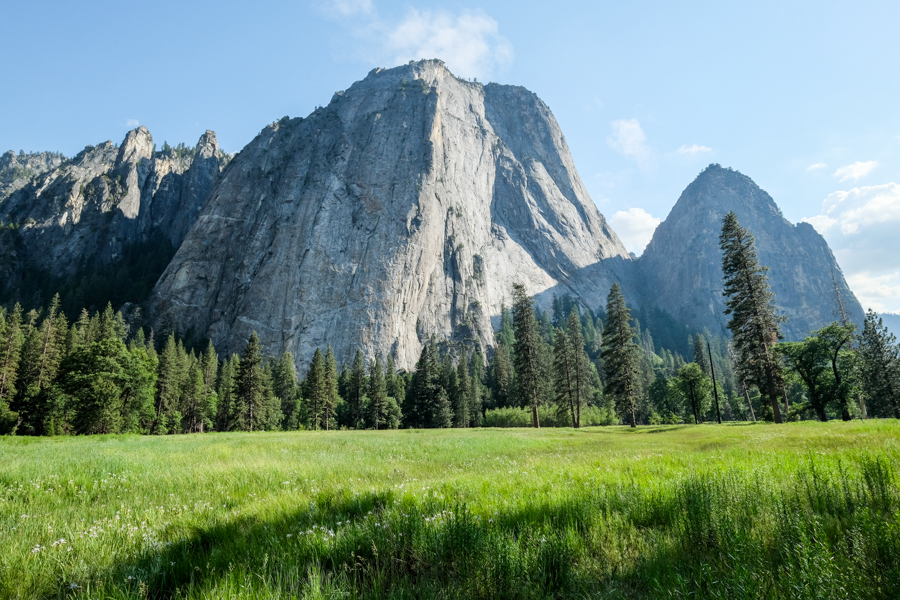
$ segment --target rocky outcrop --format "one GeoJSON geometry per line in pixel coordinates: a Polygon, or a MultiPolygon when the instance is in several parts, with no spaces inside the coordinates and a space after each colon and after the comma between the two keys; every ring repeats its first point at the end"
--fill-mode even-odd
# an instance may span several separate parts
{"type": "Polygon", "coordinates": [[[798,339],[838,318],[832,273],[838,285],[849,318],[861,328],[864,316],[862,308],[850,289],[833,255],[824,239],[807,223],[792,224],[786,220],[772,198],[744,174],[711,164],[684,191],[668,216],[658,227],[643,254],[636,263],[642,283],[640,293],[644,303],[655,305],[691,328],[724,335],[728,317],[724,314],[723,281],[719,243],[722,219],[730,211],[735,212],[740,223],[755,235],[760,262],[770,268],[769,276],[779,312],[789,318],[781,328],[787,339],[798,339]]]}
{"type": "Polygon", "coordinates": [[[545,103],[524,88],[467,82],[454,77],[440,61],[425,61],[389,70],[376,70],[306,118],[284,119],[263,130],[231,163],[154,291],[150,308],[158,327],[210,337],[225,352],[239,351],[254,329],[270,352],[293,351],[301,370],[316,348],[332,344],[338,360],[349,360],[358,345],[370,356],[390,351],[400,368],[411,368],[428,338],[467,340],[485,347],[493,344],[491,318],[509,298],[512,282],[522,282],[532,294],[569,293],[596,307],[616,276],[615,270],[631,258],[594,205],[576,171],[562,133],[545,103]]]}
{"type": "Polygon", "coordinates": [[[0,202],[16,191],[24,187],[42,174],[58,166],[67,159],[64,155],[53,152],[32,153],[26,154],[22,151],[19,155],[10,150],[0,156],[0,202]]]}
{"type": "Polygon", "coordinates": [[[126,244],[142,241],[155,232],[165,234],[176,247],[195,220],[202,204],[219,175],[219,153],[214,132],[207,131],[201,138],[195,151],[175,151],[155,152],[152,137],[144,126],[129,132],[119,148],[110,142],[88,147],[72,159],[64,162],[0,201],[0,220],[15,225],[29,262],[58,276],[72,275],[89,257],[102,264],[115,259],[126,244]]]}

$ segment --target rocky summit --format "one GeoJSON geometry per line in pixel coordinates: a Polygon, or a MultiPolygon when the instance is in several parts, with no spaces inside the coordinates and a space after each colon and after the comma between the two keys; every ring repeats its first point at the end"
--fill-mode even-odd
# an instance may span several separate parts
{"type": "Polygon", "coordinates": [[[358,346],[369,356],[390,351],[401,368],[412,368],[428,338],[478,342],[483,347],[493,346],[492,320],[509,300],[512,282],[522,282],[530,293],[569,292],[596,307],[615,277],[614,269],[603,266],[606,258],[629,263],[629,255],[590,198],[574,166],[566,141],[548,107],[534,94],[520,87],[473,83],[455,77],[439,60],[374,71],[307,118],[284,119],[266,128],[232,161],[153,293],[150,309],[159,327],[206,336],[228,353],[241,349],[254,329],[270,351],[289,350],[304,364],[317,348],[331,344],[339,361],[349,361],[358,346]]]}
{"type": "Polygon", "coordinates": [[[666,219],[658,227],[636,266],[640,276],[640,296],[671,315],[678,321],[699,330],[706,329],[718,335],[724,334],[728,318],[724,313],[723,280],[719,242],[723,217],[732,210],[741,224],[755,235],[761,264],[769,267],[769,276],[779,313],[789,318],[781,327],[787,339],[801,339],[812,331],[840,318],[835,286],[839,290],[846,318],[861,327],[864,319],[863,309],[849,288],[836,260],[824,239],[810,224],[802,222],[795,225],[786,220],[772,198],[749,178],[737,171],[711,164],[684,191],[666,219]]]}
{"type": "Polygon", "coordinates": [[[26,255],[21,262],[24,268],[43,268],[58,276],[72,276],[88,257],[104,264],[114,260],[127,244],[141,241],[157,231],[167,237],[177,248],[193,223],[219,174],[221,156],[214,132],[208,131],[202,135],[196,148],[183,152],[172,149],[156,153],[150,132],[143,126],[129,132],[120,146],[108,141],[97,146],[89,146],[72,159],[63,161],[0,201],[0,221],[15,224],[26,255]]]}

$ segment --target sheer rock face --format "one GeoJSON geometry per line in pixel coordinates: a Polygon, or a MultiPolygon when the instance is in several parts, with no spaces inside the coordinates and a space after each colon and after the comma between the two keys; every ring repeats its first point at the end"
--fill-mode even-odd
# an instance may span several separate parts
{"type": "Polygon", "coordinates": [[[0,220],[17,225],[29,261],[58,275],[73,274],[86,258],[96,258],[102,263],[116,258],[125,244],[144,240],[155,230],[161,231],[177,247],[200,211],[200,206],[218,177],[218,149],[214,132],[207,131],[200,139],[195,156],[179,157],[175,151],[154,153],[152,137],[144,126],[129,132],[118,149],[109,141],[95,147],[89,146],[72,159],[47,172],[0,202],[0,220]]]}
{"type": "Polygon", "coordinates": [[[546,105],[524,88],[472,83],[455,78],[439,61],[425,61],[394,69],[374,71],[305,119],[284,119],[266,128],[232,161],[153,293],[150,308],[158,327],[210,337],[225,352],[240,351],[254,329],[270,352],[292,350],[302,371],[316,348],[332,344],[338,361],[349,361],[359,345],[370,358],[377,352],[392,352],[400,368],[412,368],[429,336],[493,345],[491,316],[497,316],[515,281],[523,283],[531,294],[571,292],[592,307],[601,302],[617,270],[631,259],[593,204],[576,171],[562,133],[546,105]]]}
{"type": "Polygon", "coordinates": [[[760,262],[770,268],[768,274],[779,312],[789,318],[781,327],[787,339],[795,340],[839,318],[832,274],[836,280],[848,318],[861,327],[864,317],[863,309],[849,288],[837,263],[825,240],[807,223],[792,224],[786,220],[772,198],[749,178],[736,171],[711,164],[687,187],[666,219],[657,228],[650,243],[636,263],[643,285],[642,296],[683,323],[718,334],[723,334],[729,317],[724,314],[722,263],[719,241],[723,217],[730,211],[735,212],[741,225],[755,235],[760,262]]]}

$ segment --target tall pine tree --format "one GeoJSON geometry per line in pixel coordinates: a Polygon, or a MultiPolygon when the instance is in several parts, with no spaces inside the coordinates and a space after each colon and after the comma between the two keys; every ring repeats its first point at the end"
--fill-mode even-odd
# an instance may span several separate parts
{"type": "Polygon", "coordinates": [[[635,333],[631,323],[630,311],[618,283],[613,283],[608,296],[606,309],[607,321],[603,334],[601,355],[605,378],[605,392],[615,398],[620,413],[625,415],[631,427],[636,427],[636,416],[638,392],[638,347],[634,342],[635,333]]]}
{"type": "Polygon", "coordinates": [[[859,366],[861,386],[867,400],[866,404],[870,415],[876,417],[900,419],[900,348],[896,343],[896,339],[884,326],[881,319],[870,309],[867,313],[863,331],[859,339],[859,366]]]}
{"type": "Polygon", "coordinates": [[[723,256],[724,294],[727,298],[725,314],[732,316],[727,325],[732,334],[733,343],[738,359],[737,369],[743,378],[755,385],[763,395],[768,397],[776,423],[783,423],[778,400],[783,380],[778,363],[773,354],[773,347],[782,336],[779,324],[786,319],[776,315],[774,305],[774,294],[771,290],[766,272],[769,268],[759,264],[754,235],[741,226],[735,214],[730,211],[724,218],[720,241],[723,256]]]}
{"type": "Polygon", "coordinates": [[[539,346],[542,342],[539,335],[538,325],[535,316],[533,298],[527,294],[523,285],[514,282],[513,287],[513,313],[512,317],[515,340],[513,345],[517,387],[521,401],[525,406],[531,408],[533,428],[540,428],[538,409],[540,401],[542,366],[539,346]]]}

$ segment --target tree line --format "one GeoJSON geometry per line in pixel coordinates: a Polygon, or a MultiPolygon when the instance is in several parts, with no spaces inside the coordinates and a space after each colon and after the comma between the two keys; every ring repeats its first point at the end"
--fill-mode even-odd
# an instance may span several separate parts
{"type": "Polygon", "coordinates": [[[493,351],[488,360],[479,345],[457,346],[432,339],[426,343],[412,373],[396,369],[391,356],[366,360],[361,350],[339,370],[332,348],[316,349],[300,379],[292,353],[268,357],[254,332],[241,353],[221,358],[210,341],[198,352],[171,334],[159,344],[152,333],[131,325],[110,306],[91,314],[86,310],[70,325],[57,294],[47,309],[25,311],[18,305],[8,311],[0,307],[0,434],[49,435],[117,433],[161,434],[240,431],[479,427],[496,411],[525,410],[535,428],[544,420],[580,428],[585,410],[600,415],[600,423],[650,424],[737,420],[770,420],[881,417],[900,418],[900,347],[871,310],[859,335],[845,317],[814,332],[800,342],[783,342],[765,267],[758,262],[753,235],[728,214],[720,238],[730,339],[700,331],[688,336],[689,362],[676,352],[660,347],[632,314],[619,284],[613,283],[605,306],[593,311],[568,296],[554,297],[550,311],[543,311],[521,285],[513,284],[511,308],[502,307],[493,351]]]}

